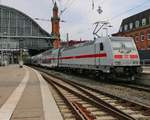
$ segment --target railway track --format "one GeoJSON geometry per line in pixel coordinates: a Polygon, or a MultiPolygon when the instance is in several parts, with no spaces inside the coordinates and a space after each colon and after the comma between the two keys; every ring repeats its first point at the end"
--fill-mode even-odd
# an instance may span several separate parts
{"type": "Polygon", "coordinates": [[[106,108],[104,108],[99,105],[97,106],[95,102],[95,101],[89,99],[82,94],[75,92],[75,91],[61,85],[55,82],[50,83],[53,85],[53,86],[61,95],[63,99],[70,107],[70,112],[65,113],[67,112],[65,111],[69,111],[63,103],[63,107],[62,106],[59,108],[62,108],[61,111],[63,111],[63,115],[65,120],[68,119],[85,120],[97,120],[95,119],[102,120],[116,120],[117,118],[120,119],[124,119],[123,117],[114,115],[113,114],[112,112],[108,112],[106,108]]]}
{"type": "MultiPolygon", "coordinates": [[[[125,83],[121,82],[123,83],[119,82],[120,83],[113,82],[107,81],[109,82],[104,81],[100,81],[104,84],[110,84],[119,86],[123,87],[121,86],[125,87],[137,90],[146,92],[150,92],[150,86],[141,85],[134,83],[125,83]]],[[[39,68],[38,67],[38,69],[39,69],[39,68]]]]}
{"type": "Polygon", "coordinates": [[[150,92],[150,87],[148,86],[139,85],[135,84],[128,84],[123,83],[119,84],[116,85],[118,85],[131,88],[137,90],[141,91],[150,92]]]}
{"type": "Polygon", "coordinates": [[[115,85],[119,86],[124,87],[130,88],[135,90],[147,92],[150,92],[150,86],[146,85],[148,86],[144,85],[141,85],[134,82],[130,83],[121,82],[121,80],[116,82],[116,80],[114,83],[113,79],[111,82],[110,80],[108,81],[102,80],[104,81],[98,81],[104,84],[108,84],[115,85]]]}
{"type": "Polygon", "coordinates": [[[66,81],[59,78],[49,76],[44,73],[43,75],[45,79],[51,83],[51,84],[64,100],[67,101],[66,103],[70,106],[72,114],[73,115],[70,116],[75,115],[74,119],[81,120],[79,119],[93,120],[97,120],[95,119],[102,120],[112,120],[116,119],[127,120],[149,120],[150,118],[150,108],[145,107],[147,106],[139,105],[138,103],[134,103],[129,101],[118,98],[100,91],[74,82],[70,81],[66,81]],[[75,118],[78,116],[80,116],[79,118],[75,118]]]}
{"type": "MultiPolygon", "coordinates": [[[[124,120],[131,120],[133,119],[123,113],[121,113],[116,110],[105,105],[103,105],[88,97],[87,96],[84,92],[75,88],[67,83],[68,84],[64,84],[64,82],[60,80],[57,80],[49,76],[45,75],[44,74],[44,78],[53,86],[66,102],[70,107],[68,108],[71,108],[72,113],[77,114],[73,116],[70,112],[70,117],[66,119],[72,118],[78,120],[115,120],[119,119],[124,120]]],[[[87,95],[90,96],[90,95],[91,94],[87,95]]],[[[67,116],[65,115],[64,115],[63,116],[67,116]]],[[[63,117],[65,118],[67,117],[63,117]]]]}

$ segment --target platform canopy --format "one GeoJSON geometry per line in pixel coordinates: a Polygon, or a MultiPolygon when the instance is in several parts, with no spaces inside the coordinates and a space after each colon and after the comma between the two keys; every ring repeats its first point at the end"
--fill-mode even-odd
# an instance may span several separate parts
{"type": "Polygon", "coordinates": [[[49,33],[42,29],[32,18],[20,11],[13,8],[8,7],[3,5],[0,5],[0,49],[6,49],[4,50],[11,49],[17,49],[21,48],[31,50],[44,50],[48,49],[52,47],[51,41],[51,37],[49,33]]]}

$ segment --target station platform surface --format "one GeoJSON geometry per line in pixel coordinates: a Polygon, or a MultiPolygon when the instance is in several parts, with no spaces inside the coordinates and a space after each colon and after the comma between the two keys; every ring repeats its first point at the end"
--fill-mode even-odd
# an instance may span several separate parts
{"type": "Polygon", "coordinates": [[[63,119],[60,112],[50,91],[48,83],[45,81],[39,73],[31,68],[24,66],[23,68],[19,68],[19,65],[11,65],[4,67],[0,67],[0,120],[61,120],[63,119]]]}
{"type": "Polygon", "coordinates": [[[143,70],[143,73],[148,74],[150,74],[150,66],[142,66],[143,70]]]}

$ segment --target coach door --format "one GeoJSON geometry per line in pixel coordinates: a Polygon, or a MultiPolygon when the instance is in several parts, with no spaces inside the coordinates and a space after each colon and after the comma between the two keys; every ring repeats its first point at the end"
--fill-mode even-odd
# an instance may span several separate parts
{"type": "Polygon", "coordinates": [[[99,47],[99,65],[102,65],[103,64],[103,60],[104,48],[104,43],[102,42],[100,42],[99,47]]]}
{"type": "Polygon", "coordinates": [[[96,52],[95,57],[95,64],[99,66],[100,64],[101,66],[101,55],[102,55],[104,50],[104,46],[102,42],[101,43],[95,44],[95,54],[96,52]]]}

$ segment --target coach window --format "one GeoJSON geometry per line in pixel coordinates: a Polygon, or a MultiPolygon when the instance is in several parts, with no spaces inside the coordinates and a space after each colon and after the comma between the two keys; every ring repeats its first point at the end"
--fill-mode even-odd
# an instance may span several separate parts
{"type": "Polygon", "coordinates": [[[140,27],[139,26],[139,20],[136,20],[135,25],[136,28],[140,27]]]}
{"type": "Polygon", "coordinates": [[[146,25],[146,18],[143,18],[142,21],[142,26],[146,25]]]}
{"type": "Polygon", "coordinates": [[[100,43],[100,50],[103,51],[104,50],[104,46],[103,43],[100,43]]]}

